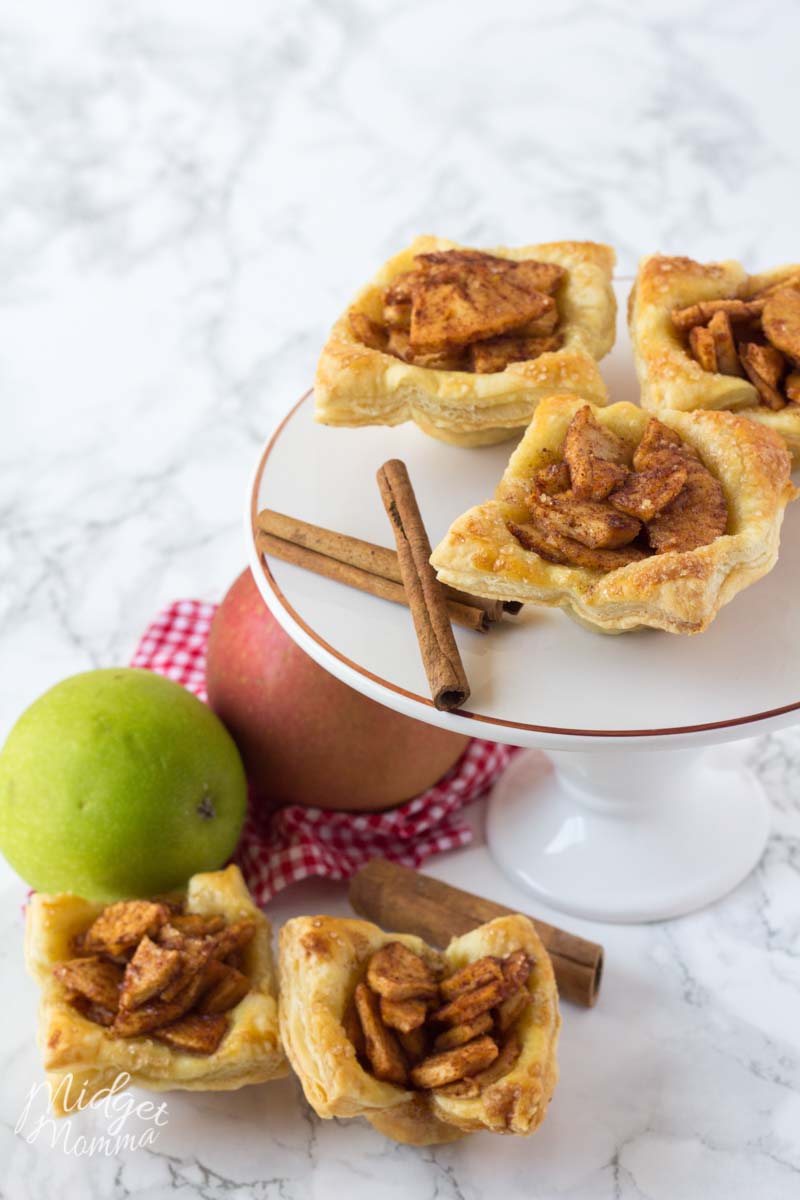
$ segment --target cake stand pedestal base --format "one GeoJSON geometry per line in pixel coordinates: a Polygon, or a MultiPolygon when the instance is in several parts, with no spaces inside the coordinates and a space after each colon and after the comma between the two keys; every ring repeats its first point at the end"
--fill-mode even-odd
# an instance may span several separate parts
{"type": "Polygon", "coordinates": [[[710,904],[727,893],[749,874],[762,856],[769,829],[769,804],[763,788],[730,746],[706,751],[623,751],[611,749],[594,752],[523,752],[514,759],[491,794],[487,823],[487,840],[492,856],[507,876],[550,906],[579,917],[612,922],[644,922],[680,916],[710,904]]]}

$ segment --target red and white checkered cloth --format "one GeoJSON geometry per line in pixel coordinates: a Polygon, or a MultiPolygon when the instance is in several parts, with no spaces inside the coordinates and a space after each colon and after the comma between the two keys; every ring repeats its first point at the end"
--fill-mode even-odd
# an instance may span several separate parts
{"type": "MultiPolygon", "coordinates": [[[[292,805],[267,813],[249,812],[236,856],[254,898],[262,905],[288,884],[315,875],[343,881],[373,857],[383,857],[417,868],[431,856],[469,844],[473,833],[460,812],[489,789],[509,762],[513,748],[473,738],[455,766],[432,788],[395,809],[376,813],[344,813],[292,805]]],[[[161,612],[144,634],[130,665],[153,670],[179,683],[205,701],[205,659],[208,634],[216,606],[191,600],[177,601],[161,612]]]]}

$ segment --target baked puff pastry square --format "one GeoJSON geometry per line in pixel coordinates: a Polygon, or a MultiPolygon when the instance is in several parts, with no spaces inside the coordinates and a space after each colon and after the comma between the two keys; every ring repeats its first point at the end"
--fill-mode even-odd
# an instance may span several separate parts
{"type": "Polygon", "coordinates": [[[441,581],[481,596],[561,608],[590,628],[615,634],[645,626],[691,635],[706,629],[721,607],[776,564],[784,508],[798,494],[790,482],[790,458],[779,436],[761,425],[728,412],[662,410],[657,419],[628,402],[595,409],[575,395],[554,395],[541,402],[527,432],[513,454],[493,500],[460,515],[430,558],[441,581]]]}
{"type": "Polygon", "coordinates": [[[251,898],[236,865],[190,878],[184,896],[106,906],[69,894],[32,896],[26,912],[25,964],[41,990],[38,1033],[54,1113],[59,1116],[84,1106],[101,1090],[112,1086],[122,1073],[130,1075],[130,1085],[155,1090],[228,1090],[281,1077],[288,1073],[278,1029],[277,983],[273,960],[270,923],[251,898]],[[211,985],[201,992],[193,981],[209,959],[209,945],[216,937],[219,958],[211,985]],[[163,1015],[178,1018],[141,1036],[129,1036],[139,1025],[148,1027],[159,1004],[163,1015]],[[187,1014],[179,1012],[185,981],[198,997],[187,1014]],[[122,996],[131,1000],[130,1009],[118,1008],[122,996]],[[125,1036],[114,1031],[122,1019],[125,1036]]]}
{"type": "Polygon", "coordinates": [[[382,1133],[400,1142],[421,1145],[452,1141],[474,1130],[529,1135],[542,1122],[557,1080],[556,1049],[560,1020],[552,965],[531,921],[520,914],[498,918],[456,939],[440,954],[415,936],[389,933],[364,920],[306,916],[289,921],[280,933],[280,1021],[284,1046],[310,1105],[321,1118],[363,1116],[382,1133]]]}
{"type": "Polygon", "coordinates": [[[411,419],[428,434],[455,445],[478,446],[503,441],[527,425],[539,399],[552,392],[570,390],[599,405],[607,402],[606,388],[595,363],[611,349],[615,337],[616,303],[610,280],[616,256],[610,246],[588,242],[562,242],[476,252],[446,239],[423,235],[388,261],[335,324],[318,362],[314,388],[316,420],[334,426],[396,425],[411,419]],[[425,290],[415,286],[424,273],[425,290]]]}
{"type": "Polygon", "coordinates": [[[788,264],[752,276],[736,261],[701,263],[685,257],[654,255],[643,258],[629,301],[628,316],[643,406],[652,412],[730,409],[782,435],[796,466],[800,463],[800,264],[788,264]]]}

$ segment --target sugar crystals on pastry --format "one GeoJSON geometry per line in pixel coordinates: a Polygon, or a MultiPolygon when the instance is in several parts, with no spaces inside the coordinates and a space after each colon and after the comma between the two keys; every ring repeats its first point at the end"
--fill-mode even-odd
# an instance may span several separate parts
{"type": "Polygon", "coordinates": [[[314,387],[316,420],[333,425],[397,424],[410,419],[435,437],[460,445],[480,445],[503,440],[527,424],[539,398],[551,391],[569,388],[600,405],[606,401],[606,389],[595,363],[613,346],[617,304],[610,284],[615,253],[607,246],[586,242],[567,242],[479,251],[434,237],[420,237],[408,248],[389,260],[336,323],[321,354],[314,387]]]}
{"type": "Polygon", "coordinates": [[[560,607],[593,628],[613,633],[648,626],[676,633],[695,633],[706,629],[724,603],[775,566],[784,507],[797,494],[790,481],[790,458],[780,437],[767,428],[728,412],[663,410],[657,418],[626,402],[595,409],[573,395],[555,395],[541,401],[528,430],[511,458],[494,500],[472,509],[457,519],[430,558],[441,581],[480,596],[560,607]]]}
{"type": "Polygon", "coordinates": [[[687,258],[652,255],[642,261],[630,300],[629,316],[635,359],[642,388],[642,404],[651,411],[709,409],[730,409],[775,430],[783,437],[796,463],[800,460],[800,266],[790,264],[751,277],[738,262],[700,263],[687,258]]]}
{"type": "Polygon", "coordinates": [[[451,1141],[477,1129],[520,1134],[532,1133],[544,1118],[557,1078],[556,1053],[559,1019],[556,988],[551,963],[530,919],[517,915],[496,919],[455,940],[440,954],[414,936],[386,933],[367,921],[304,916],[287,922],[280,934],[281,1031],[286,1051],[312,1107],[322,1118],[362,1116],[388,1136],[405,1143],[424,1144],[451,1141]]]}
{"type": "Polygon", "coordinates": [[[104,907],[72,895],[33,895],[26,914],[26,964],[41,988],[39,1035],[54,1113],[63,1115],[128,1073],[131,1084],[151,1089],[227,1090],[284,1076],[288,1070],[278,1031],[277,994],[269,922],[253,902],[236,866],[190,878],[185,896],[121,901],[104,907]]]}

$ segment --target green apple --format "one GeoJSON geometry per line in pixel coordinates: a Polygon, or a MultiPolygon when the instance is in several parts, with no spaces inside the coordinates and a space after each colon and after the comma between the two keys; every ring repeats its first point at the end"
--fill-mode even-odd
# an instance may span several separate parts
{"type": "Polygon", "coordinates": [[[0,849],[14,869],[35,890],[73,893],[97,901],[158,894],[183,885],[193,873],[219,868],[233,854],[246,811],[246,783],[242,762],[233,740],[211,710],[178,684],[147,670],[114,668],[86,672],[66,679],[41,696],[20,716],[0,754],[0,849]]]}

